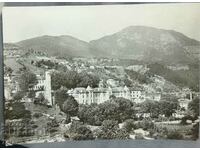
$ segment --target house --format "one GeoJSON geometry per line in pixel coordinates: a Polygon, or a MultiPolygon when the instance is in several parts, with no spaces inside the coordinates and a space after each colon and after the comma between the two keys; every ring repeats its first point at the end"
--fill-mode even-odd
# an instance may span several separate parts
{"type": "Polygon", "coordinates": [[[117,87],[119,85],[119,81],[117,81],[113,79],[108,79],[106,82],[108,86],[115,87],[117,87]]]}
{"type": "Polygon", "coordinates": [[[178,99],[180,107],[185,109],[186,111],[188,108],[188,104],[192,101],[186,98],[181,98],[179,99],[178,99]]]}

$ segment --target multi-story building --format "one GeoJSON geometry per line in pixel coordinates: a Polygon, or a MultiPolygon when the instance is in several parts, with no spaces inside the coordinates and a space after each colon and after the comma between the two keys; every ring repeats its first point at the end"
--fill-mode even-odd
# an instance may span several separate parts
{"type": "Polygon", "coordinates": [[[144,100],[149,99],[159,101],[161,97],[160,93],[157,93],[149,95],[142,90],[133,88],[124,87],[120,87],[110,88],[112,87],[104,88],[102,87],[92,88],[89,86],[86,88],[78,88],[72,89],[68,91],[68,94],[72,96],[81,104],[88,104],[95,103],[99,104],[104,102],[110,99],[111,96],[120,97],[122,97],[131,100],[136,103],[140,103],[146,101],[144,100]]]}

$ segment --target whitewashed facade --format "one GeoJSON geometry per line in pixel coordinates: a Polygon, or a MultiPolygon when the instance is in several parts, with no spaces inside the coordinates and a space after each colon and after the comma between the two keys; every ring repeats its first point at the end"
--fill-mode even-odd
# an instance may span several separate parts
{"type": "Polygon", "coordinates": [[[73,89],[72,89],[68,91],[68,94],[72,96],[81,104],[88,104],[95,103],[99,104],[104,102],[110,99],[111,96],[120,97],[125,98],[131,100],[136,103],[141,103],[148,99],[152,100],[159,101],[161,97],[161,94],[159,93],[154,93],[150,95],[141,90],[132,88],[124,87],[118,87],[112,88],[110,87],[106,88],[100,87],[96,88],[92,88],[89,86],[86,88],[81,87],[73,89]]]}

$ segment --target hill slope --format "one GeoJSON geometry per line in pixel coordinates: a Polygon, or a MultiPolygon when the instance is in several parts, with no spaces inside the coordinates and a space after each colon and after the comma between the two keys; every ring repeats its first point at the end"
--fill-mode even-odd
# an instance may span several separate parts
{"type": "Polygon", "coordinates": [[[16,44],[24,48],[24,50],[33,49],[37,51],[42,51],[47,53],[48,55],[53,56],[86,56],[90,56],[89,45],[88,43],[67,35],[62,35],[64,36],[43,36],[25,40],[17,43],[16,44]]]}
{"type": "Polygon", "coordinates": [[[91,49],[93,49],[92,54],[98,56],[105,56],[121,58],[138,59],[149,61],[159,61],[174,62],[191,61],[195,59],[188,55],[189,50],[188,47],[196,47],[200,46],[200,42],[189,38],[182,34],[171,30],[166,30],[149,27],[139,26],[130,26],[114,34],[107,36],[101,38],[90,42],[91,49]]]}

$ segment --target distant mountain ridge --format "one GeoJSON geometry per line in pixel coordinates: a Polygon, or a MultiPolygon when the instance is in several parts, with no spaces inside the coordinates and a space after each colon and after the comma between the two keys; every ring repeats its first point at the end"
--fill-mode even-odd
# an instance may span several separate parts
{"type": "Polygon", "coordinates": [[[122,30],[111,35],[105,36],[99,39],[88,42],[83,41],[68,35],[56,36],[43,36],[37,37],[30,39],[24,40],[13,44],[23,47],[24,51],[29,49],[33,49],[37,51],[43,51],[52,56],[65,56],[98,57],[118,58],[129,59],[133,59],[149,61],[159,61],[179,63],[180,62],[187,62],[194,61],[194,58],[197,59],[193,54],[199,50],[200,46],[200,42],[196,40],[190,38],[181,33],[171,30],[157,29],[157,28],[142,26],[130,26],[122,30]]]}
{"type": "Polygon", "coordinates": [[[50,36],[46,35],[44,36],[37,37],[30,39],[24,40],[17,43],[16,44],[24,48],[24,50],[33,49],[37,51],[41,51],[45,52],[51,56],[55,56],[53,55],[60,56],[82,56],[87,57],[85,56],[90,56],[89,45],[88,43],[78,39],[71,36],[66,35],[58,36],[50,36]]]}
{"type": "Polygon", "coordinates": [[[130,26],[114,34],[100,38],[100,39],[92,41],[90,43],[95,53],[97,53],[93,55],[101,55],[102,52],[109,56],[114,57],[129,58],[133,58],[150,61],[179,61],[192,60],[188,56],[185,51],[185,47],[192,46],[200,46],[200,42],[196,40],[187,37],[181,33],[172,30],[156,29],[158,28],[139,26],[130,26]]]}

